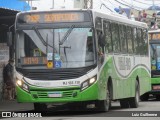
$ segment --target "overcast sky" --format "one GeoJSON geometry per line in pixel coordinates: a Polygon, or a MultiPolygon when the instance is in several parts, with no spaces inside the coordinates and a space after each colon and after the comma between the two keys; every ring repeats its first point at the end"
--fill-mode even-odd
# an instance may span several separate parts
{"type": "MultiPolygon", "coordinates": [[[[93,8],[96,9],[100,9],[100,6],[102,11],[107,9],[106,7],[113,10],[116,7],[121,6],[127,8],[125,7],[130,7],[132,6],[137,9],[146,9],[153,4],[152,0],[93,0],[93,8]],[[101,7],[101,3],[103,3],[107,6],[103,6],[101,7]],[[125,5],[122,5],[123,4],[125,5]]],[[[55,9],[64,8],[69,9],[74,8],[74,0],[73,0],[38,0],[33,2],[33,6],[38,8],[38,10],[47,10],[52,8],[53,4],[52,5],[53,1],[54,1],[54,7],[55,9]]],[[[156,5],[160,6],[160,0],[153,0],[155,1],[155,5],[156,5]]]]}

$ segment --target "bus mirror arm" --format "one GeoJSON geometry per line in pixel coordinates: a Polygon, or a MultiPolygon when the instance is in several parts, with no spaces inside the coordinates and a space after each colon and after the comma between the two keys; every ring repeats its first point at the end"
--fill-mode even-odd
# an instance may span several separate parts
{"type": "Polygon", "coordinates": [[[7,32],[7,45],[10,46],[12,45],[12,32],[7,32]]]}

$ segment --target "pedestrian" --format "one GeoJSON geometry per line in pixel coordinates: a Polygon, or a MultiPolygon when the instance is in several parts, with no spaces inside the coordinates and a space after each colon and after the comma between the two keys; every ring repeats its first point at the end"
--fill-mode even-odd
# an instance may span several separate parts
{"type": "Polygon", "coordinates": [[[130,19],[134,21],[135,21],[135,17],[133,13],[134,12],[131,12],[130,19]]]}
{"type": "Polygon", "coordinates": [[[127,17],[127,15],[125,11],[123,9],[122,11],[122,15],[127,17]]]}
{"type": "Polygon", "coordinates": [[[143,13],[143,19],[146,19],[147,18],[147,14],[144,9],[142,13],[143,13]]]}
{"type": "Polygon", "coordinates": [[[138,16],[138,21],[142,21],[143,17],[141,11],[139,11],[138,16]]]}
{"type": "Polygon", "coordinates": [[[151,28],[156,25],[157,20],[156,17],[156,13],[153,13],[152,15],[151,24],[151,28]]]}
{"type": "Polygon", "coordinates": [[[3,77],[4,83],[6,87],[5,88],[7,91],[7,98],[10,100],[14,99],[15,95],[14,97],[15,92],[15,88],[14,77],[14,70],[13,63],[14,65],[14,60],[10,59],[8,62],[8,63],[3,69],[3,77]]]}
{"type": "Polygon", "coordinates": [[[142,21],[145,22],[146,22],[147,14],[144,9],[142,12],[142,21]]]}

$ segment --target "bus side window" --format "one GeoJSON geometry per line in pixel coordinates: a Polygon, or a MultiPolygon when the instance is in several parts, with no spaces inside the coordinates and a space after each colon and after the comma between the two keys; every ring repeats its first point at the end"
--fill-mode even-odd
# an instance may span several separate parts
{"type": "Polygon", "coordinates": [[[132,55],[133,51],[133,46],[132,35],[132,31],[131,27],[128,26],[127,29],[127,37],[128,49],[128,53],[131,53],[132,55]]]}
{"type": "Polygon", "coordinates": [[[105,37],[103,33],[101,32],[103,31],[98,31],[98,44],[100,48],[102,53],[104,53],[105,41],[105,37]]]}
{"type": "Polygon", "coordinates": [[[120,46],[119,42],[120,44],[119,39],[119,35],[118,28],[118,24],[114,23],[111,24],[112,28],[111,30],[112,32],[112,38],[113,52],[115,52],[116,53],[120,51],[120,46]]]}
{"type": "Polygon", "coordinates": [[[137,36],[136,40],[137,44],[136,51],[138,52],[135,52],[139,55],[142,55],[143,51],[143,49],[141,52],[142,41],[141,43],[142,39],[142,35],[141,30],[139,27],[137,30],[137,36]]]}
{"type": "Polygon", "coordinates": [[[103,28],[104,26],[104,33],[105,43],[105,47],[106,53],[111,53],[112,51],[112,46],[111,35],[110,22],[108,22],[104,21],[103,28]]]}
{"type": "Polygon", "coordinates": [[[137,37],[138,32],[137,34],[137,28],[134,28],[133,33],[134,46],[134,52],[137,56],[138,52],[138,48],[139,45],[137,37]]]}
{"type": "Polygon", "coordinates": [[[144,55],[148,55],[148,49],[147,44],[148,46],[148,40],[147,31],[148,30],[144,29],[142,31],[142,48],[144,52],[144,55]]]}
{"type": "Polygon", "coordinates": [[[119,31],[120,39],[121,43],[120,41],[121,51],[123,53],[127,53],[127,47],[126,34],[126,26],[122,25],[119,25],[119,31]]]}

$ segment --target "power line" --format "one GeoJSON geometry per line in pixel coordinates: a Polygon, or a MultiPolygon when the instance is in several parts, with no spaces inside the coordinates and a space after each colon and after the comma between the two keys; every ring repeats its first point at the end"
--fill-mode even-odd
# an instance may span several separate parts
{"type": "MultiPolygon", "coordinates": [[[[128,5],[118,1],[118,0],[114,0],[120,4],[125,6],[131,8],[131,6],[128,5]]],[[[140,7],[136,7],[135,5],[133,9],[135,9],[139,11],[138,9],[136,9],[136,8],[139,8],[139,9],[145,9],[140,7]],[[136,7],[136,8],[135,8],[136,7]]]]}
{"type": "Polygon", "coordinates": [[[102,3],[100,7],[100,10],[102,6],[106,6],[105,7],[112,12],[114,11],[109,8],[103,3],[102,3]]]}
{"type": "Polygon", "coordinates": [[[135,0],[133,0],[133,1],[143,4],[147,5],[151,5],[153,4],[149,4],[145,3],[135,0]]]}

